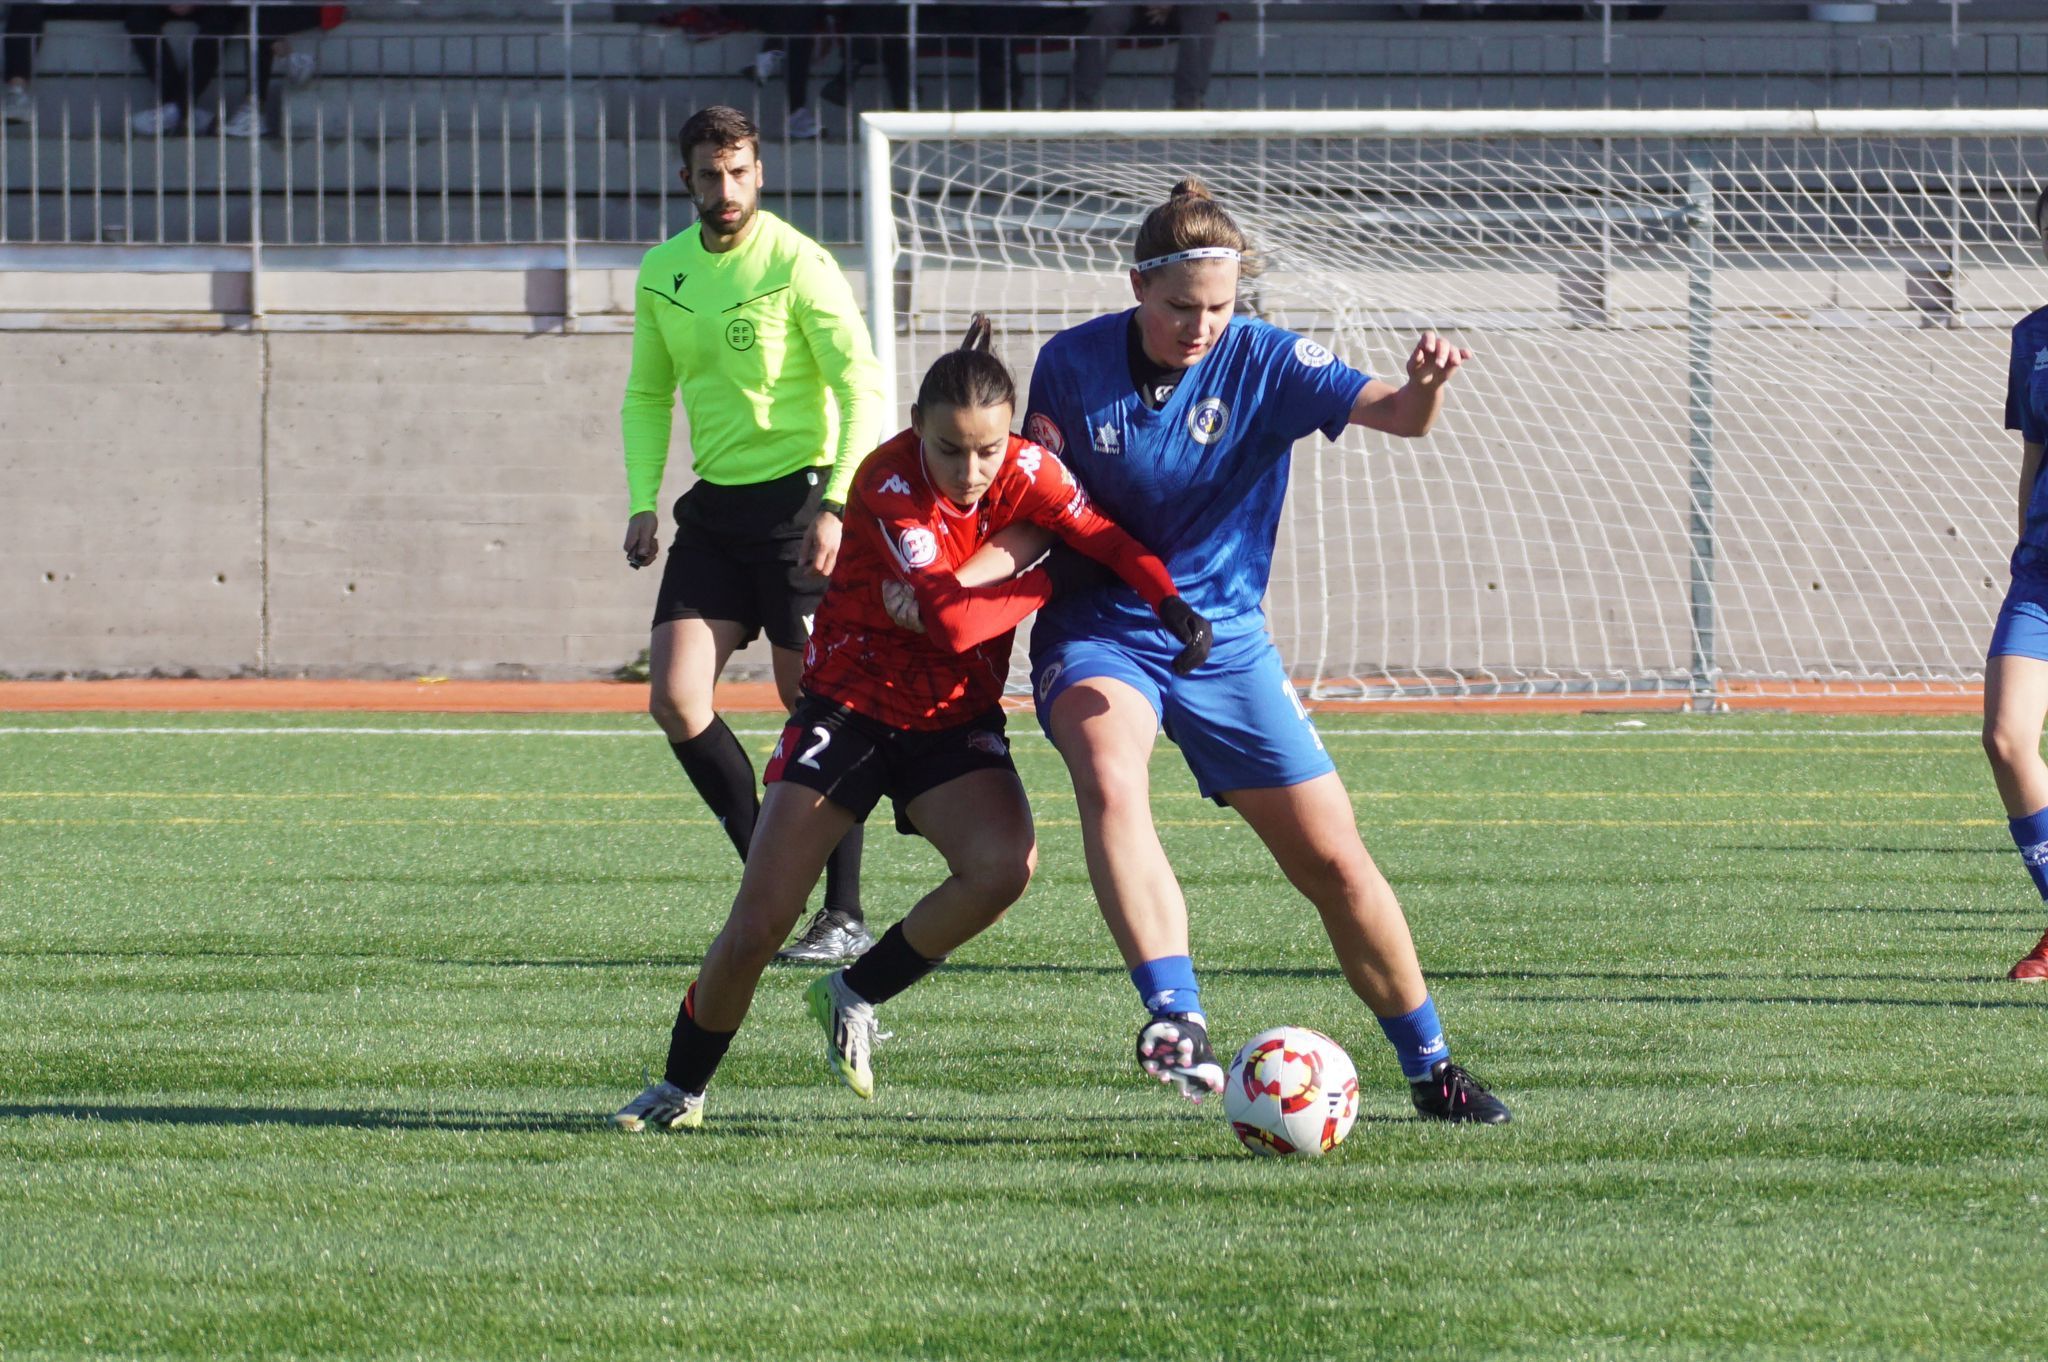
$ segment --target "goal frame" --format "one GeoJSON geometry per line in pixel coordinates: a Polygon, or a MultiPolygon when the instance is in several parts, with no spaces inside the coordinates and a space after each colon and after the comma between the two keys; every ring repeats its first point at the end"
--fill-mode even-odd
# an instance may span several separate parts
{"type": "MultiPolygon", "coordinates": [[[[1908,139],[2048,137],[2048,108],[2009,110],[1919,109],[1875,110],[1386,110],[872,113],[862,115],[862,231],[868,322],[891,409],[898,405],[896,272],[902,257],[895,228],[892,167],[898,145],[929,141],[1246,140],[1334,138],[1436,141],[1503,139],[1635,139],[1672,141],[1784,137],[1908,139]]],[[[1688,250],[1687,355],[1690,440],[1690,606],[1693,641],[1690,707],[1705,712],[1720,705],[1716,655],[1713,387],[1714,199],[1709,176],[1699,170],[1690,177],[1690,206],[1683,219],[1688,250]]]]}

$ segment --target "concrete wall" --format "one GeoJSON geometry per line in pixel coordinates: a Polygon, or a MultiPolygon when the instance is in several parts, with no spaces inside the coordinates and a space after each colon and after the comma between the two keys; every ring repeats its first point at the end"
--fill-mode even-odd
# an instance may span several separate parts
{"type": "Polygon", "coordinates": [[[17,676],[75,672],[400,676],[584,676],[608,674],[644,648],[655,577],[625,570],[617,546],[626,515],[615,413],[629,348],[625,336],[0,333],[0,670],[17,676]]]}
{"type": "MultiPolygon", "coordinates": [[[[575,281],[584,332],[535,331],[520,309],[531,282],[507,275],[501,297],[478,293],[475,277],[270,277],[270,331],[222,330],[218,316],[98,312],[122,290],[86,276],[0,276],[0,674],[605,676],[642,650],[657,577],[624,569],[618,548],[625,506],[615,415],[630,345],[616,276],[596,271],[575,281]],[[390,308],[385,314],[294,312],[342,299],[390,308]]],[[[1614,296],[1641,302],[1616,328],[1476,326],[1466,335],[1481,352],[1427,443],[1365,436],[1302,443],[1271,593],[1276,633],[1301,676],[1586,669],[1612,675],[1684,671],[1693,645],[1687,593],[1688,442],[1684,332],[1667,322],[1669,278],[1618,280],[1614,296]]],[[[2005,338],[1996,321],[2027,279],[1987,274],[1972,283],[1970,325],[1948,329],[1787,326],[1784,309],[1856,293],[1853,278],[1759,280],[1731,271],[1721,281],[1726,300],[1769,299],[1778,311],[1728,317],[1716,338],[1721,665],[1754,673],[1860,673],[1899,663],[1933,674],[1973,671],[2004,581],[2017,443],[1999,429],[2005,338]]],[[[1337,330],[1306,302],[1277,319],[1319,333],[1364,366],[1394,369],[1409,335],[1399,318],[1337,330]]],[[[1417,299],[1442,318],[1470,308],[1554,309],[1551,284],[1474,276],[1417,299]]],[[[971,287],[923,295],[918,331],[899,344],[899,371],[912,376],[956,328],[938,295],[985,296],[971,287]]],[[[1062,318],[1007,314],[1004,352],[1026,382],[1038,343],[1062,318]]],[[[1039,308],[1094,310],[1117,300],[1069,281],[1035,299],[1039,308]]],[[[156,280],[158,295],[192,305],[218,291],[156,280]]],[[[687,438],[680,425],[666,497],[687,483],[687,438]]]]}

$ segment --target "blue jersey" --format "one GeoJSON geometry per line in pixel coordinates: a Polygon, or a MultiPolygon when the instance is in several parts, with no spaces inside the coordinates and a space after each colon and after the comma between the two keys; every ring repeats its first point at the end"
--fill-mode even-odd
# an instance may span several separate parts
{"type": "MultiPolygon", "coordinates": [[[[1103,512],[1165,561],[1184,599],[1227,635],[1258,627],[1286,488],[1292,444],[1316,430],[1337,439],[1367,378],[1312,341],[1253,318],[1235,317],[1209,352],[1185,374],[1161,410],[1147,409],[1135,388],[1126,350],[1131,311],[1094,319],[1055,335],[1040,352],[1032,379],[1025,435],[1059,454],[1103,512]]],[[[1157,619],[1133,591],[1119,584],[1061,598],[1044,609],[1039,626],[1067,636],[1158,630],[1157,619]]]]}
{"type": "MultiPolygon", "coordinates": [[[[2005,428],[2021,432],[2025,442],[2048,444],[2048,308],[2042,308],[2022,319],[2013,329],[2005,414],[2005,428]]],[[[2048,492],[2044,492],[2043,479],[2038,472],[2030,493],[2024,531],[2010,562],[2013,577],[2048,581],[2048,492]]]]}

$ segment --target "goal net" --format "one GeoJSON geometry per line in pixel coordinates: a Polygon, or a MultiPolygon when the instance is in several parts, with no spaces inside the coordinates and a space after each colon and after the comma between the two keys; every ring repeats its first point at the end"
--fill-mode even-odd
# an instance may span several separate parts
{"type": "Polygon", "coordinates": [[[2018,437],[2001,430],[2009,326],[2048,296],[2030,205],[2048,174],[2048,114],[1943,113],[870,115],[866,133],[871,317],[900,401],[976,309],[994,316],[1002,354],[1026,381],[1040,344],[1059,329],[1131,304],[1126,275],[1136,222],[1184,174],[1199,174],[1252,237],[1263,268],[1244,282],[1239,305],[1395,382],[1419,329],[1434,328],[1475,350],[1428,439],[1400,441],[1362,430],[1299,445],[1267,605],[1274,634],[1298,681],[1317,696],[1673,692],[1953,689],[1978,679],[2015,532],[2018,437]]]}

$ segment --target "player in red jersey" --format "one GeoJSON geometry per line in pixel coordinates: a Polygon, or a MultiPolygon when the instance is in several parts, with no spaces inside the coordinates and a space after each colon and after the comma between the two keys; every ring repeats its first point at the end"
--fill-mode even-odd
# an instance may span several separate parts
{"type": "Polygon", "coordinates": [[[1147,601],[1183,646],[1173,666],[1185,673],[1202,663],[1212,640],[1209,624],[1182,600],[1163,563],[1096,511],[1055,455],[1010,433],[1016,395],[1010,374],[989,351],[990,328],[977,316],[962,347],[940,358],[923,380],[908,429],[869,456],[854,479],[840,554],[807,647],[801,694],[765,772],[766,794],[750,857],[733,908],[677,1012],[665,1074],[613,1117],[625,1129],[697,1127],[702,1124],[704,1090],[749,1009],[758,978],[795,922],[834,845],[887,794],[901,830],[922,833],[946,859],[950,875],[850,967],[816,981],[806,995],[811,1014],[825,1030],[831,1067],[858,1095],[871,1098],[875,1007],[914,984],[1021,898],[1036,864],[1029,803],[1010,757],[1000,702],[1015,625],[1051,597],[1052,583],[1043,567],[989,586],[963,587],[953,570],[1007,525],[1038,525],[1116,573],[1147,601]]]}

